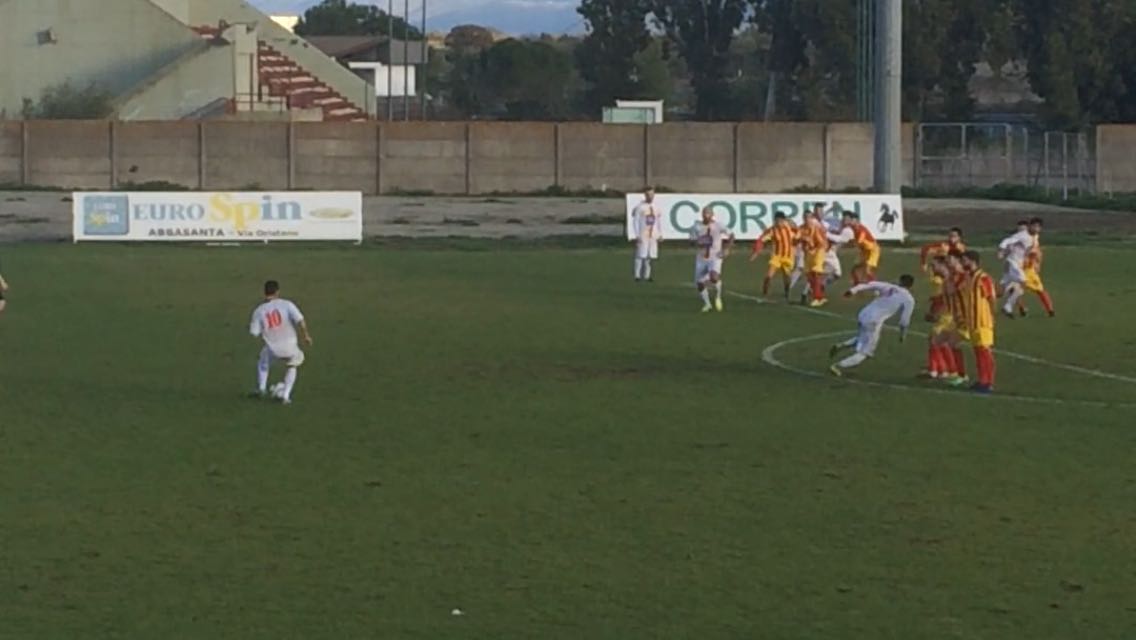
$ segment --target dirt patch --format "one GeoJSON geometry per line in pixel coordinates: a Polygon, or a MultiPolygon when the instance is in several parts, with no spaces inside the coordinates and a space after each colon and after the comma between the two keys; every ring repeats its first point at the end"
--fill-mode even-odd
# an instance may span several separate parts
{"type": "Polygon", "coordinates": [[[906,230],[915,233],[936,233],[953,226],[961,227],[968,236],[979,236],[1005,234],[1012,232],[1018,220],[1036,216],[1044,218],[1046,233],[1092,233],[1104,235],[1136,236],[1136,214],[1121,212],[1101,212],[1022,204],[1013,207],[973,205],[967,206],[936,206],[932,201],[923,201],[917,206],[907,205],[906,210],[906,230]]]}

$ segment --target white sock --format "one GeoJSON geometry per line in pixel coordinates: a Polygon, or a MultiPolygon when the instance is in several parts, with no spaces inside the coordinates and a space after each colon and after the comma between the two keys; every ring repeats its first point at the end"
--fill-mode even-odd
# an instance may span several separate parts
{"type": "Polygon", "coordinates": [[[634,275],[635,279],[640,279],[643,268],[643,262],[645,261],[639,258],[635,258],[634,263],[634,275]]]}
{"type": "Polygon", "coordinates": [[[643,279],[650,279],[652,275],[652,261],[649,259],[644,259],[643,262],[642,272],[643,274],[643,279]]]}
{"type": "Polygon", "coordinates": [[[283,397],[284,400],[290,400],[293,389],[297,378],[298,372],[296,367],[289,367],[286,371],[284,379],[285,387],[283,397]]]}
{"type": "Polygon", "coordinates": [[[709,291],[706,285],[704,285],[700,291],[700,295],[705,305],[711,305],[710,295],[709,291]]]}
{"type": "Polygon", "coordinates": [[[857,366],[864,362],[867,358],[867,356],[859,353],[855,353],[840,361],[837,366],[843,369],[852,368],[857,366]]]}
{"type": "Polygon", "coordinates": [[[722,299],[724,287],[724,284],[722,280],[718,280],[716,284],[716,299],[720,302],[722,299]]]}
{"type": "Polygon", "coordinates": [[[1024,290],[1020,284],[1015,283],[1011,288],[1006,304],[1004,308],[1007,313],[1012,313],[1017,303],[1024,294],[1024,290]]]}
{"type": "Polygon", "coordinates": [[[794,288],[800,279],[802,275],[802,271],[795,269],[790,273],[790,281],[789,285],[790,291],[794,288]]]}
{"type": "Polygon", "coordinates": [[[270,369],[270,360],[266,353],[263,351],[258,361],[257,372],[257,377],[258,389],[261,393],[265,393],[267,390],[267,385],[270,369]]]}

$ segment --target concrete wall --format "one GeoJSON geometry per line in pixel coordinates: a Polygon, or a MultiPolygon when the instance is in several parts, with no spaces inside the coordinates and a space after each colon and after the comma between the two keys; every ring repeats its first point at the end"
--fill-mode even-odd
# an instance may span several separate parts
{"type": "Polygon", "coordinates": [[[669,189],[697,192],[733,192],[735,179],[734,170],[734,136],[736,125],[732,123],[676,123],[665,127],[647,126],[648,182],[669,189]]]}
{"type": "Polygon", "coordinates": [[[382,192],[403,191],[431,191],[435,193],[466,193],[468,185],[467,181],[471,176],[467,172],[467,132],[473,128],[463,123],[440,123],[393,122],[381,124],[382,146],[380,161],[382,192]]]}
{"type": "Polygon", "coordinates": [[[0,116],[19,117],[24,98],[38,100],[45,88],[68,81],[81,88],[93,83],[115,95],[119,95],[138,84],[200,42],[200,38],[170,15],[147,0],[82,1],[78,0],[9,0],[0,3],[0,116]],[[56,43],[40,44],[36,34],[49,28],[56,38],[56,43]]]}
{"type": "Polygon", "coordinates": [[[211,122],[204,128],[205,188],[219,190],[241,189],[286,190],[289,185],[289,168],[290,160],[288,123],[275,123],[211,122]]]}
{"type": "Polygon", "coordinates": [[[197,122],[136,122],[138,123],[117,123],[114,130],[115,168],[116,185],[162,181],[195,188],[200,187],[201,129],[197,122]]]}
{"type": "MultiPolygon", "coordinates": [[[[359,123],[218,121],[192,122],[0,122],[0,183],[22,183],[35,186],[108,188],[114,184],[166,181],[192,188],[232,189],[256,184],[265,189],[336,189],[388,193],[415,191],[448,194],[538,191],[555,185],[569,190],[586,188],[636,191],[650,183],[673,190],[701,192],[782,192],[800,187],[838,191],[850,188],[869,189],[872,178],[872,130],[860,124],[787,123],[678,123],[648,126],[588,123],[374,122],[359,123]]],[[[1106,192],[1136,192],[1136,125],[1099,127],[1097,189],[1106,192]]],[[[903,130],[905,183],[912,185],[916,174],[914,128],[906,124],[903,130]]]]}
{"type": "Polygon", "coordinates": [[[322,123],[297,123],[293,129],[293,143],[295,162],[293,172],[294,187],[301,189],[340,190],[361,190],[372,193],[377,191],[379,130],[375,123],[322,123]]]}
{"type": "Polygon", "coordinates": [[[560,167],[561,185],[570,189],[612,189],[624,191],[641,190],[648,181],[647,164],[645,160],[646,140],[646,129],[641,125],[607,125],[596,123],[566,123],[560,125],[560,167]]]}
{"type": "Polygon", "coordinates": [[[479,123],[470,127],[469,145],[470,189],[475,193],[542,190],[556,183],[555,125],[548,123],[479,123]]]}
{"type": "Polygon", "coordinates": [[[1097,127],[1096,153],[1096,167],[1097,191],[1101,193],[1136,192],[1136,125],[1108,125],[1097,127]]]}
{"type": "Polygon", "coordinates": [[[9,184],[17,184],[22,182],[22,155],[23,151],[22,128],[20,123],[0,121],[0,185],[9,184]]]}
{"type": "Polygon", "coordinates": [[[118,119],[143,121],[176,120],[186,117],[220,98],[234,98],[234,48],[230,46],[211,46],[202,40],[198,46],[172,64],[156,73],[153,81],[142,84],[121,100],[116,110],[118,119]]]}
{"type": "MultiPolygon", "coordinates": [[[[825,147],[826,125],[809,123],[741,123],[738,128],[739,161],[738,165],[739,181],[738,190],[744,192],[775,192],[805,186],[822,188],[825,181],[825,147]]],[[[871,151],[869,147],[865,152],[870,159],[871,151]]]]}
{"type": "Polygon", "coordinates": [[[27,179],[29,184],[86,188],[105,188],[110,185],[111,165],[111,124],[107,122],[67,121],[35,121],[26,123],[27,149],[27,179]]]}

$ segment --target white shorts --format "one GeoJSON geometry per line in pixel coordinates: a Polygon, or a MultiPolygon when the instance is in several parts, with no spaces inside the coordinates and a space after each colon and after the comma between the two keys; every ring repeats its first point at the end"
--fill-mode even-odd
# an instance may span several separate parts
{"type": "Polygon", "coordinates": [[[644,239],[640,238],[637,243],[636,254],[636,259],[657,259],[659,243],[658,239],[644,239]]]}
{"type": "Polygon", "coordinates": [[[1024,284],[1026,280],[1023,264],[1012,261],[1006,261],[1004,274],[1001,280],[1002,287],[1015,283],[1020,284],[1024,284]]]}
{"type": "Polygon", "coordinates": [[[262,349],[261,356],[262,361],[274,362],[282,362],[288,367],[299,367],[305,362],[305,356],[302,350],[298,348],[291,350],[283,351],[279,353],[275,352],[267,346],[262,349]]]}
{"type": "Polygon", "coordinates": [[[694,280],[696,284],[700,284],[709,279],[711,273],[721,274],[722,262],[722,258],[709,258],[697,257],[695,267],[695,276],[694,280]]]}
{"type": "Polygon", "coordinates": [[[876,350],[878,345],[883,327],[883,322],[866,324],[861,322],[859,325],[859,330],[855,347],[857,353],[870,357],[874,356],[876,350]]]}
{"type": "Polygon", "coordinates": [[[805,251],[798,248],[795,252],[794,261],[794,271],[804,271],[805,267],[805,251]]]}
{"type": "Polygon", "coordinates": [[[830,274],[839,279],[842,275],[842,267],[838,256],[835,250],[830,250],[826,252],[824,263],[825,271],[826,274],[830,274]]]}

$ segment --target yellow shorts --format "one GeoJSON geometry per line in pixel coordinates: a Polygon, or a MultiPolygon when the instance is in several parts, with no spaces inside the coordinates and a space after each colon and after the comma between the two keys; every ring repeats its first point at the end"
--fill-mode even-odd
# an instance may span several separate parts
{"type": "Polygon", "coordinates": [[[1036,292],[1040,292],[1044,291],[1044,286],[1039,273],[1034,267],[1028,267],[1023,269],[1024,281],[1024,286],[1027,291],[1036,292]]]}
{"type": "Polygon", "coordinates": [[[967,341],[975,347],[984,348],[992,348],[994,345],[994,328],[978,328],[972,329],[966,332],[967,336],[967,341]]]}
{"type": "Polygon", "coordinates": [[[780,271],[786,274],[793,272],[795,261],[793,257],[782,257],[774,255],[769,258],[768,266],[770,271],[780,271]]]}
{"type": "Polygon", "coordinates": [[[818,251],[811,251],[806,253],[805,263],[806,269],[809,273],[822,274],[825,272],[825,261],[826,251],[822,250],[818,251]]]}
{"type": "Polygon", "coordinates": [[[869,249],[861,249],[860,256],[860,263],[874,270],[874,269],[878,268],[881,253],[878,244],[869,249]]]}
{"type": "Polygon", "coordinates": [[[931,336],[936,337],[957,333],[954,317],[951,313],[944,312],[939,315],[931,330],[931,336]]]}

